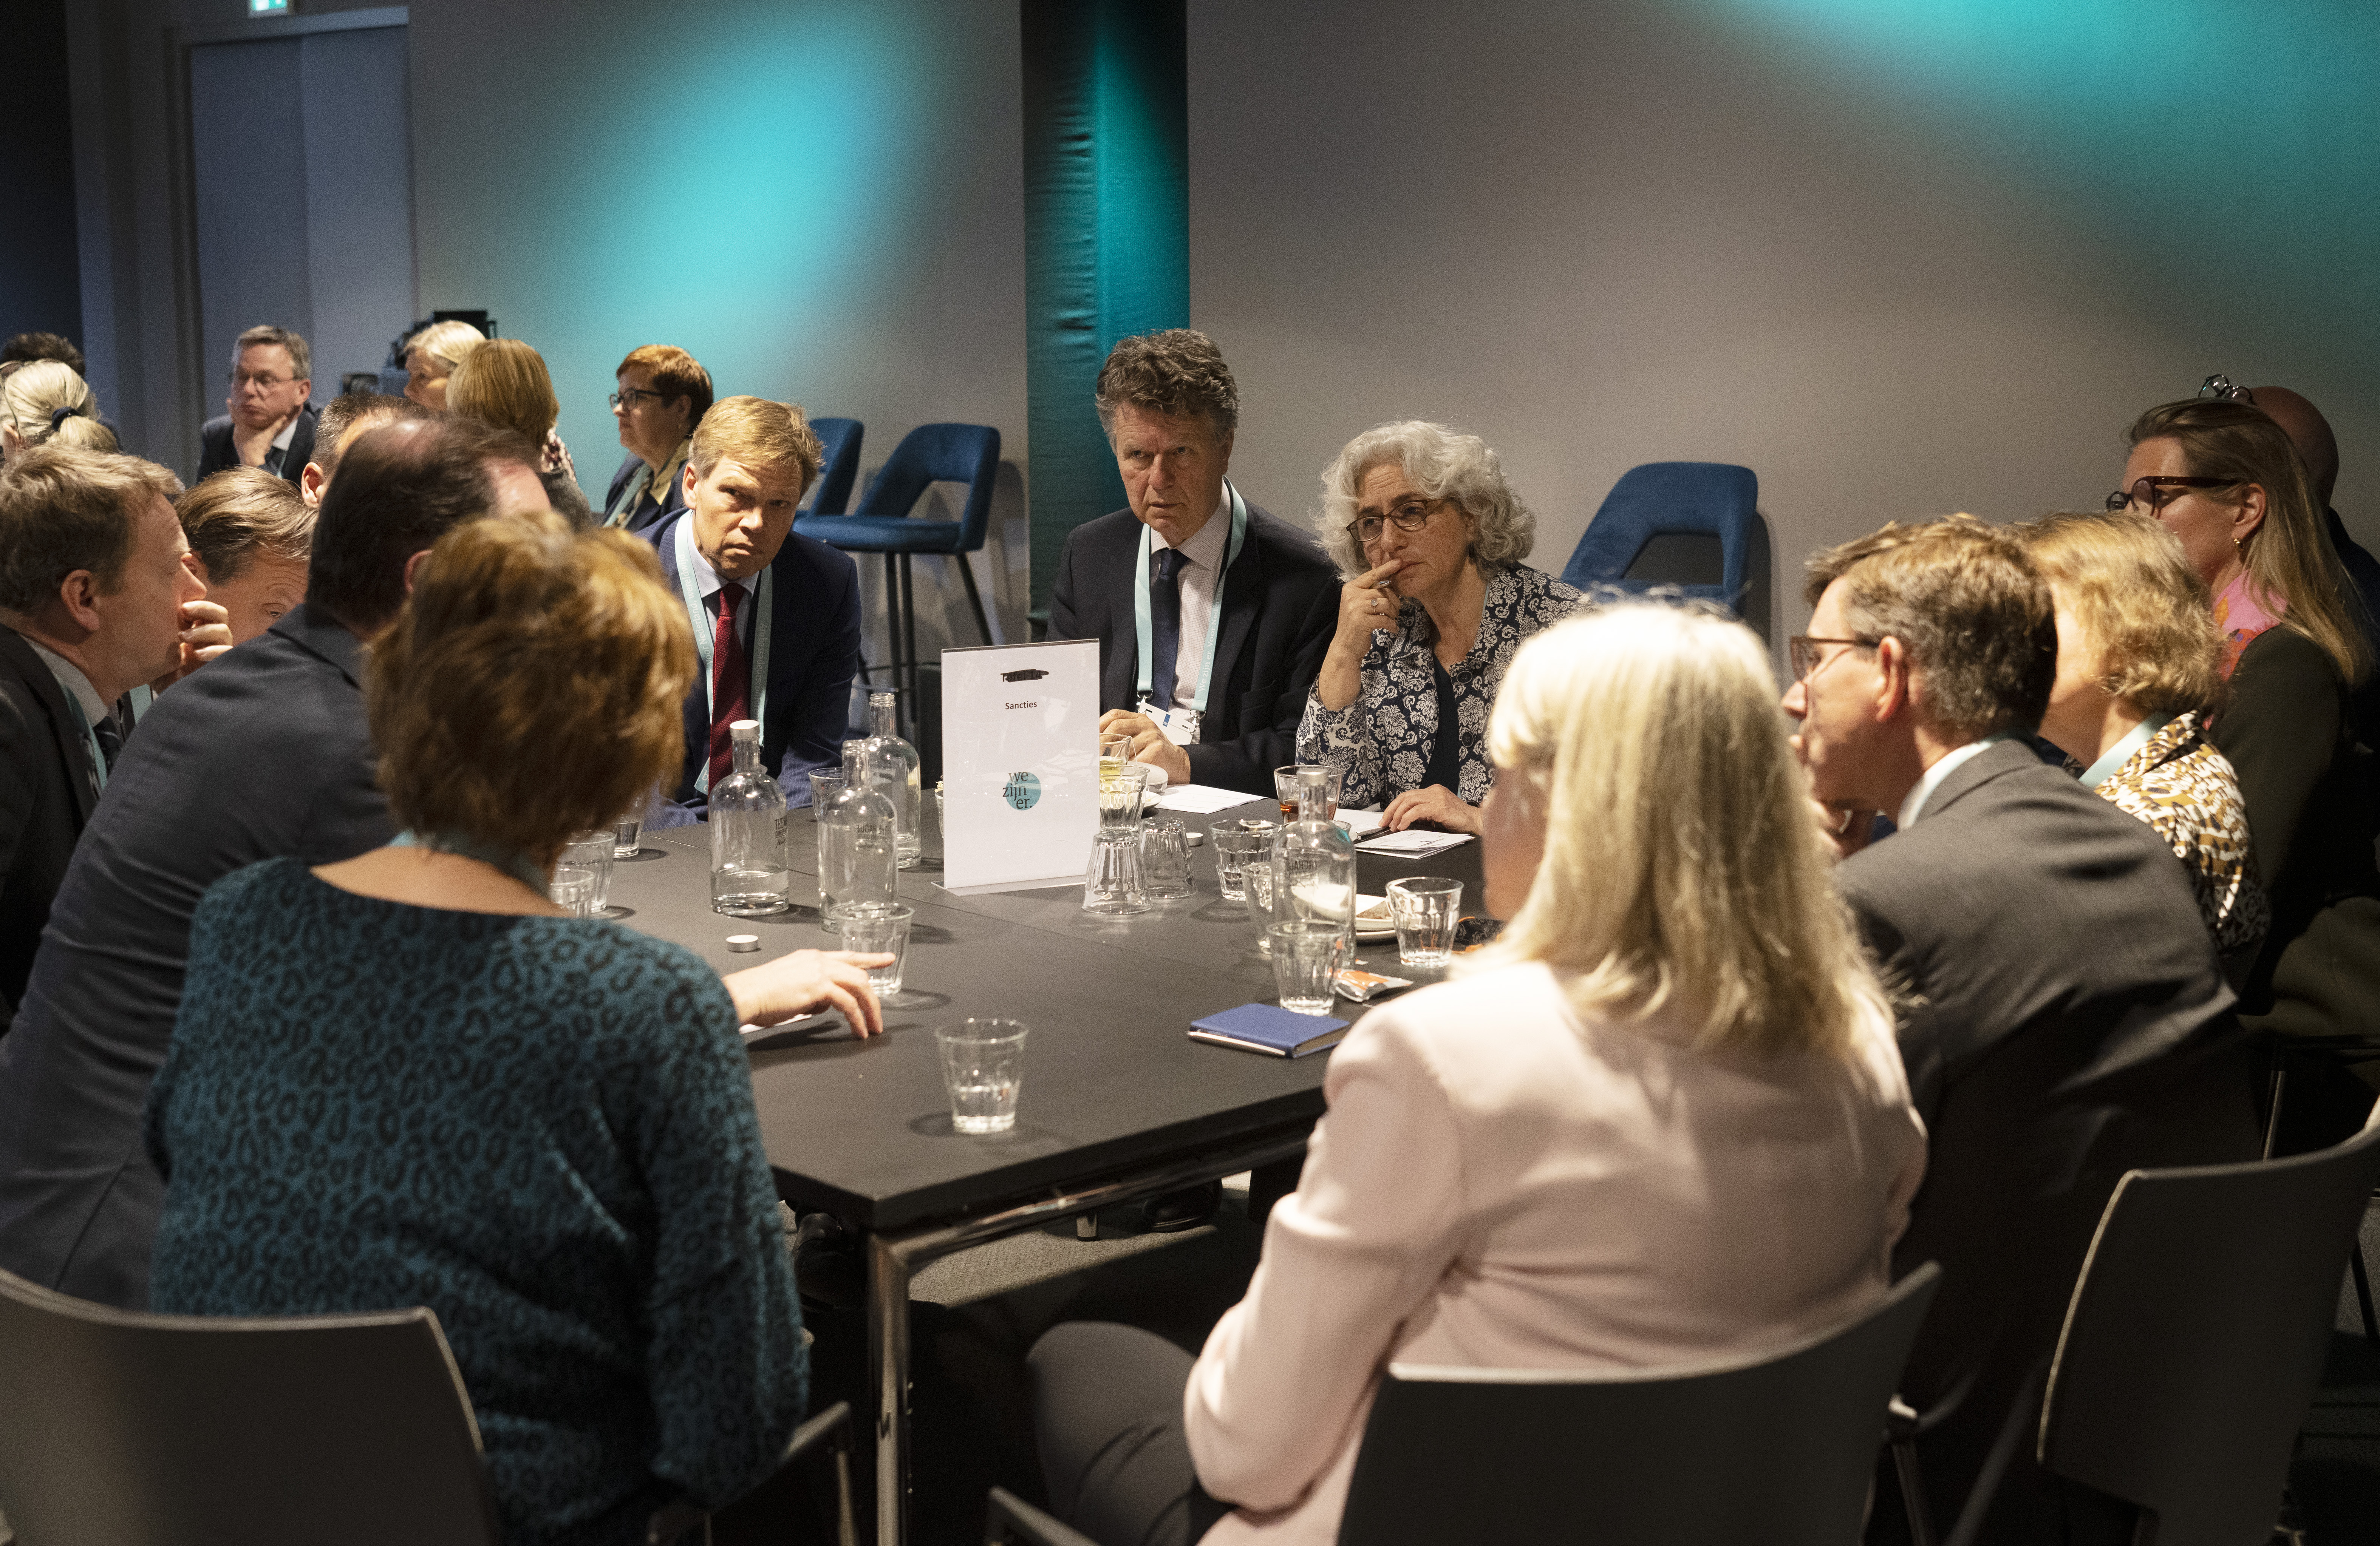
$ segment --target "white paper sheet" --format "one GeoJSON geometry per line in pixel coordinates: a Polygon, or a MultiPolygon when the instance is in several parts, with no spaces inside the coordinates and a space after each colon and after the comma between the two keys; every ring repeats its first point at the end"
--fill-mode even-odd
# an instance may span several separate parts
{"type": "Polygon", "coordinates": [[[962,894],[1080,884],[1098,822],[1097,724],[1099,717],[1097,640],[944,650],[941,655],[945,804],[944,888],[962,894]]]}
{"type": "Polygon", "coordinates": [[[1160,797],[1159,809],[1195,814],[1211,814],[1252,803],[1259,798],[1243,791],[1192,783],[1170,787],[1160,797]]]}
{"type": "Polygon", "coordinates": [[[1337,823],[1349,833],[1351,839],[1359,841],[1380,830],[1384,821],[1384,813],[1375,810],[1352,810],[1341,809],[1336,814],[1337,823]]]}
{"type": "Polygon", "coordinates": [[[1471,834],[1435,832],[1408,829],[1399,832],[1383,834],[1366,840],[1359,845],[1365,852],[1410,859],[1426,858],[1472,840],[1471,834]]]}

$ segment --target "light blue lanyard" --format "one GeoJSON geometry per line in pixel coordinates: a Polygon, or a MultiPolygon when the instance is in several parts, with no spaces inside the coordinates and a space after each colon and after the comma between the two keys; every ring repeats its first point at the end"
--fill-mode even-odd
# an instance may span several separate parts
{"type": "MultiPolygon", "coordinates": [[[[713,660],[715,624],[706,614],[694,571],[697,557],[691,534],[692,512],[678,518],[675,534],[675,554],[681,587],[699,656],[709,719],[715,719],[713,660]]],[[[773,575],[773,564],[764,567],[753,596],[754,617],[748,655],[755,719],[766,727],[773,575]]],[[[696,789],[708,793],[709,764],[707,756],[697,775],[696,789]]],[[[722,581],[722,588],[733,582],[722,581]]]]}
{"type": "Polygon", "coordinates": [[[542,894],[550,888],[552,878],[549,872],[516,850],[491,843],[482,843],[458,833],[445,832],[424,834],[410,830],[400,832],[388,846],[446,852],[489,864],[542,894]]]}
{"type": "Polygon", "coordinates": [[[2085,788],[2095,789],[2122,767],[2133,755],[2177,716],[2168,715],[2163,717],[2152,716],[2139,723],[2082,774],[2081,781],[2085,788]]]}
{"type": "MultiPolygon", "coordinates": [[[[1186,707],[1195,711],[1203,711],[1208,700],[1220,635],[1226,578],[1244,544],[1248,519],[1245,502],[1226,478],[1224,487],[1230,500],[1231,524],[1226,554],[1217,574],[1196,697],[1186,707]]],[[[1143,523],[1138,547],[1138,581],[1135,587],[1138,695],[1145,697],[1151,692],[1153,681],[1153,645],[1148,577],[1153,551],[1152,528],[1143,523]]]]}

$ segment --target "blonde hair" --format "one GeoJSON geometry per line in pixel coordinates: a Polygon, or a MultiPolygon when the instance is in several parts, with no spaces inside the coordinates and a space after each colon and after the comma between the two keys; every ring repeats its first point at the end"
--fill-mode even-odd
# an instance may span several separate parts
{"type": "Polygon", "coordinates": [[[533,445],[540,445],[556,422],[559,405],[548,369],[537,349],[516,339],[495,339],[465,349],[455,364],[447,387],[447,410],[516,430],[533,445]]]}
{"type": "Polygon", "coordinates": [[[2054,513],[2013,528],[2089,641],[2104,690],[2150,713],[2177,714],[2209,707],[2221,691],[2222,636],[2213,622],[2207,589],[2190,564],[2178,538],[2156,519],[2135,512],[2054,513]]]}
{"type": "Polygon", "coordinates": [[[1535,517],[1505,478],[1498,454],[1480,438],[1432,421],[1406,420],[1378,425],[1350,441],[1323,472],[1318,537],[1342,575],[1351,577],[1369,568],[1353,531],[1363,479],[1377,466],[1394,464],[1427,500],[1450,500],[1475,523],[1469,554],[1482,568],[1494,569],[1521,563],[1534,549],[1535,517]]]}
{"type": "Polygon", "coordinates": [[[212,586],[237,580],[260,555],[304,563],[310,557],[316,514],[289,481],[261,467],[240,466],[220,470],[182,494],[175,508],[190,549],[204,567],[206,583],[212,586]]]}
{"type": "Polygon", "coordinates": [[[823,449],[800,406],[746,394],[720,400],[710,408],[694,432],[688,460],[698,477],[707,477],[722,457],[756,467],[792,463],[800,474],[800,492],[806,493],[820,473],[823,449]]]}
{"type": "Polygon", "coordinates": [[[13,369],[0,369],[0,420],[13,429],[28,446],[49,444],[86,451],[111,453],[119,450],[115,434],[96,418],[96,399],[88,384],[71,367],[56,359],[19,363],[13,369]]]}
{"type": "Polygon", "coordinates": [[[1888,1015],[1886,996],[1831,887],[1802,774],[1789,747],[1766,654],[1747,628],[1710,611],[1624,602],[1555,625],[1521,646],[1509,666],[1488,725],[1488,750],[1498,769],[1498,797],[1536,801],[1546,818],[1544,853],[1529,895],[1488,960],[1543,961],[1569,977],[1568,995],[1583,1014],[1634,1021],[1667,1012],[1691,1026],[1696,1051],[1846,1056],[1860,1020],[1888,1015]]]}
{"type": "Polygon", "coordinates": [[[466,353],[473,346],[486,341],[484,334],[469,324],[458,320],[450,320],[432,323],[407,340],[406,352],[409,354],[417,349],[447,367],[450,372],[460,364],[466,353]]]}
{"type": "Polygon", "coordinates": [[[678,598],[664,586],[653,549],[621,531],[577,531],[550,512],[467,521],[441,537],[418,574],[410,600],[368,657],[365,687],[371,738],[381,750],[380,782],[397,820],[418,832],[459,835],[550,864],[575,832],[610,825],[683,759],[683,699],[698,670],[695,646],[678,598]]]}

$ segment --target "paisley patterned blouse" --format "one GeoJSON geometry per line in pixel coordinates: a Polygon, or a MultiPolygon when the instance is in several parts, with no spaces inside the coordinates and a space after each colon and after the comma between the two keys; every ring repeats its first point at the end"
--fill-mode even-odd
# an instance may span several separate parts
{"type": "MultiPolygon", "coordinates": [[[[1318,689],[1309,694],[1297,739],[1299,758],[1339,768],[1344,776],[1340,803],[1353,809],[1379,807],[1395,795],[1422,786],[1438,736],[1439,711],[1433,628],[1421,603],[1407,598],[1399,609],[1399,631],[1376,630],[1361,668],[1361,685],[1355,701],[1337,712],[1322,707],[1318,689]]],[[[1494,780],[1484,749],[1484,736],[1493,702],[1514,650],[1533,634],[1574,614],[1584,598],[1578,590],[1523,564],[1489,571],[1478,634],[1468,655],[1449,672],[1456,701],[1460,776],[1454,791],[1466,803],[1478,804],[1494,780]]]]}
{"type": "Polygon", "coordinates": [[[2231,765],[2205,737],[2200,714],[2193,712],[2176,717],[2096,787],[2096,792],[2162,835],[2190,872],[2202,915],[2221,954],[2252,954],[2271,925],[2268,900],[2254,866],[2243,800],[2231,765]]]}

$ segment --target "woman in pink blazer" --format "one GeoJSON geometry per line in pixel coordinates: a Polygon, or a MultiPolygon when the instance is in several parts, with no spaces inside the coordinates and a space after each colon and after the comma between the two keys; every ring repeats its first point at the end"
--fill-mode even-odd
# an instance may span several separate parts
{"type": "Polygon", "coordinates": [[[1487,906],[1511,926],[1477,964],[1366,1016],[1335,1051],[1298,1191],[1274,1209],[1249,1292],[1217,1325],[1197,1359],[1135,1328],[1085,1323],[1054,1328],[1031,1355],[1038,1439],[1052,1507],[1105,1546],[1333,1541],[1378,1372],[1390,1361],[1503,1368],[1645,1367],[1696,1361],[1781,1345],[1849,1314],[1881,1291],[1925,1153],[1883,996],[1833,895],[1762,650],[1748,631],[1718,617],[1627,604],[1548,630],[1515,656],[1493,712],[1488,745],[1499,775],[1484,808],[1487,906]]]}

